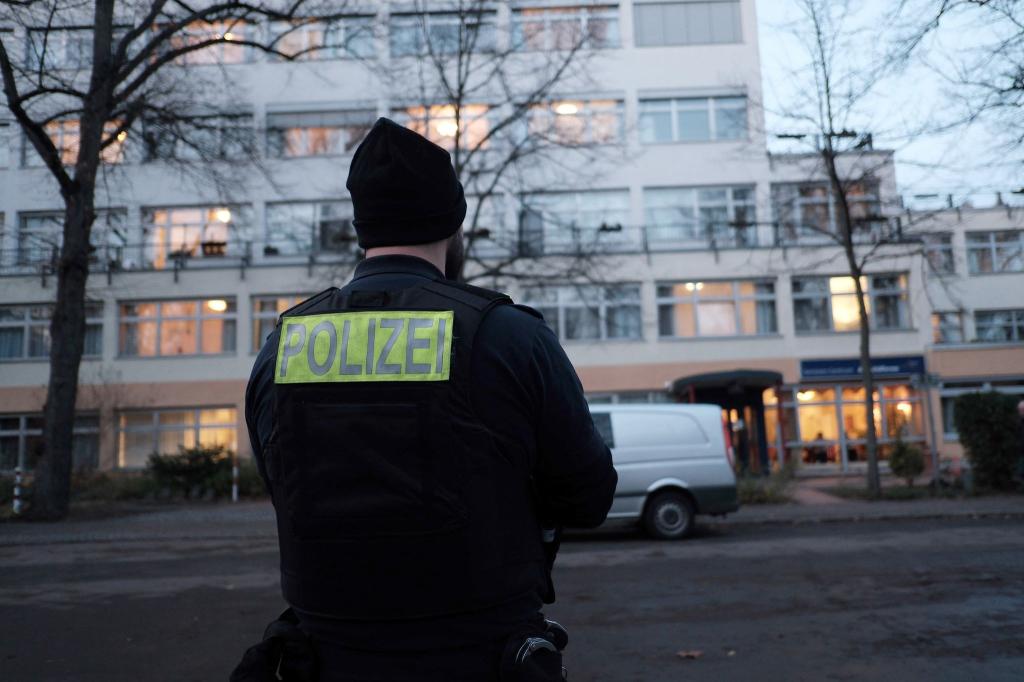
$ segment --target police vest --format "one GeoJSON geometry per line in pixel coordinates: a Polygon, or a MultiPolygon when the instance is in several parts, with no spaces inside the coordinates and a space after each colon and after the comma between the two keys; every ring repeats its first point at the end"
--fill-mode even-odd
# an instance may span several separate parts
{"type": "Polygon", "coordinates": [[[381,620],[437,616],[483,609],[545,591],[546,573],[528,471],[501,452],[473,409],[471,363],[475,335],[488,310],[512,302],[505,295],[435,280],[406,290],[373,292],[330,289],[282,315],[275,370],[275,428],[265,452],[278,526],[284,599],[300,610],[335,618],[381,620]]]}

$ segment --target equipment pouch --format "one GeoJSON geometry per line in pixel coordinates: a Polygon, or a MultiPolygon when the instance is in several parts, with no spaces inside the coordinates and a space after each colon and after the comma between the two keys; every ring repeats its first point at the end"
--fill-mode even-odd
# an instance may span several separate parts
{"type": "Polygon", "coordinates": [[[562,666],[562,653],[549,638],[538,636],[524,636],[520,634],[509,639],[503,652],[500,668],[500,682],[564,682],[567,678],[567,670],[562,666]]]}

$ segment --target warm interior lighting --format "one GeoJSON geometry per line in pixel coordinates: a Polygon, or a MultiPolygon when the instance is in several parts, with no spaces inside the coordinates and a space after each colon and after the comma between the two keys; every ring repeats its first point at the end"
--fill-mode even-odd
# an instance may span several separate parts
{"type": "Polygon", "coordinates": [[[691,292],[703,290],[704,286],[703,282],[687,282],[685,285],[686,290],[691,292]]]}
{"type": "Polygon", "coordinates": [[[230,32],[226,32],[223,36],[223,38],[227,41],[231,41],[235,39],[235,35],[234,34],[230,32]]]}
{"type": "Polygon", "coordinates": [[[222,299],[212,299],[207,301],[206,300],[206,305],[209,310],[215,312],[225,312],[228,306],[226,301],[222,299]]]}
{"type": "Polygon", "coordinates": [[[123,142],[126,140],[127,136],[127,132],[126,131],[122,131],[117,134],[116,138],[118,142],[123,142]]]}
{"type": "Polygon", "coordinates": [[[816,391],[812,390],[808,390],[806,391],[797,391],[797,397],[798,401],[807,402],[812,400],[817,396],[816,391]]]}
{"type": "Polygon", "coordinates": [[[454,120],[441,120],[435,122],[434,127],[438,135],[445,137],[454,137],[458,130],[458,126],[454,120]]]}
{"type": "Polygon", "coordinates": [[[573,102],[560,102],[555,107],[555,113],[559,115],[576,115],[579,111],[579,106],[573,102]]]}
{"type": "Polygon", "coordinates": [[[232,214],[230,210],[226,208],[221,208],[216,210],[214,214],[217,221],[223,223],[227,223],[231,222],[232,218],[232,214]]]}
{"type": "Polygon", "coordinates": [[[913,406],[908,402],[900,402],[896,404],[896,408],[905,418],[909,419],[911,415],[913,410],[913,406]]]}

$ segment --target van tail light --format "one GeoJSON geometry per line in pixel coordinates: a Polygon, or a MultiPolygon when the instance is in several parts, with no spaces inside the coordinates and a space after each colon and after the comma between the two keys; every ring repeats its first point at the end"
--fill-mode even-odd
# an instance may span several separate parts
{"type": "Polygon", "coordinates": [[[723,415],[722,422],[722,430],[726,453],[726,455],[731,467],[735,470],[735,456],[728,422],[723,415]]]}

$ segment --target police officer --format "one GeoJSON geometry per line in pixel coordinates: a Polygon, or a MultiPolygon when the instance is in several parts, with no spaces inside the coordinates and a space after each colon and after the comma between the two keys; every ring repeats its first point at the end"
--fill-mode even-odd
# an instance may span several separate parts
{"type": "Polygon", "coordinates": [[[328,289],[284,313],[257,358],[246,393],[246,417],[256,461],[272,495],[278,523],[283,595],[317,654],[321,680],[465,680],[532,679],[515,666],[537,645],[546,656],[554,637],[541,614],[542,603],[553,600],[542,528],[594,527],[606,518],[617,480],[609,452],[592,423],[579,379],[551,330],[539,314],[500,293],[446,280],[444,273],[459,273],[466,201],[446,150],[382,117],[353,156],[347,183],[353,201],[355,230],[366,255],[346,287],[328,289]]]}

